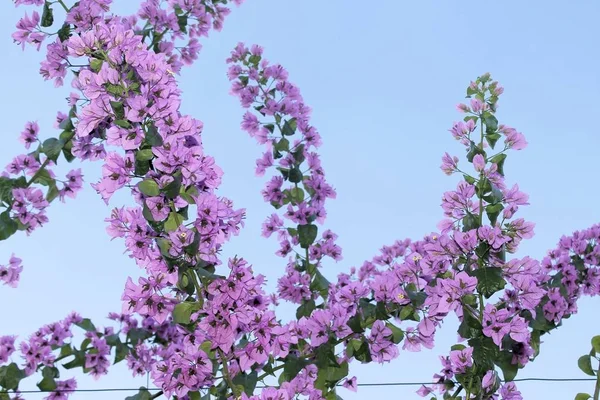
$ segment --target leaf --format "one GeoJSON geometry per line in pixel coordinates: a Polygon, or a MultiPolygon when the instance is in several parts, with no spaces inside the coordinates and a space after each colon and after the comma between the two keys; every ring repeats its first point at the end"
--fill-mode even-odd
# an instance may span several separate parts
{"type": "Polygon", "coordinates": [[[399,344],[404,338],[404,332],[393,324],[388,322],[386,322],[386,327],[390,329],[392,332],[392,340],[395,344],[399,344]]]}
{"type": "Polygon", "coordinates": [[[0,202],[5,202],[3,203],[11,204],[13,199],[12,193],[13,185],[14,180],[6,177],[4,177],[0,176],[0,202]]]}
{"type": "Polygon", "coordinates": [[[181,181],[180,175],[177,174],[173,176],[174,180],[166,185],[162,190],[162,191],[166,196],[167,198],[172,199],[173,199],[180,195],[181,181]]]}
{"type": "Polygon", "coordinates": [[[303,177],[302,173],[299,168],[296,166],[289,170],[288,174],[288,178],[290,182],[294,183],[298,183],[302,181],[303,177]]]}
{"type": "Polygon", "coordinates": [[[52,202],[55,198],[59,196],[60,192],[55,183],[53,184],[51,184],[48,191],[46,195],[46,199],[48,202],[52,202]]]}
{"type": "MultiPolygon", "coordinates": [[[[101,69],[103,62],[103,60],[96,58],[92,58],[90,61],[90,68],[93,72],[98,73],[101,69]]],[[[110,101],[111,107],[112,105],[113,110],[115,110],[115,105],[114,107],[113,103],[117,103],[119,102],[110,101]]],[[[122,107],[122,102],[121,104],[121,109],[122,107]]]]}
{"type": "Polygon", "coordinates": [[[186,34],[187,32],[188,15],[181,15],[177,17],[177,19],[178,25],[182,33],[186,34]]]}
{"type": "Polygon", "coordinates": [[[296,312],[296,318],[299,319],[303,317],[308,317],[310,316],[312,312],[316,307],[315,300],[311,299],[307,301],[303,301],[301,305],[298,308],[296,312]]]}
{"type": "Polygon", "coordinates": [[[48,186],[55,185],[56,183],[54,179],[50,176],[49,172],[45,169],[41,169],[35,174],[35,178],[33,181],[34,183],[38,183],[44,186],[48,186]]]}
{"type": "Polygon", "coordinates": [[[150,160],[155,157],[154,156],[152,149],[143,149],[145,150],[141,150],[137,151],[135,156],[136,160],[141,161],[146,161],[150,160]]]}
{"type": "Polygon", "coordinates": [[[464,232],[469,231],[473,229],[475,229],[479,227],[479,222],[478,218],[474,215],[468,212],[467,213],[463,218],[462,223],[463,221],[463,230],[464,232]]]}
{"type": "Polygon", "coordinates": [[[499,367],[500,367],[503,373],[504,381],[508,382],[514,380],[518,372],[518,365],[512,363],[513,355],[509,352],[502,352],[498,360],[494,363],[499,367]]]}
{"type": "Polygon", "coordinates": [[[56,383],[55,378],[59,378],[59,372],[57,368],[53,367],[43,367],[42,374],[43,380],[36,384],[41,391],[51,391],[56,389],[56,383]]]}
{"type": "Polygon", "coordinates": [[[153,197],[154,196],[158,196],[160,193],[160,189],[158,185],[155,180],[149,179],[145,179],[147,180],[142,181],[138,184],[138,188],[140,192],[147,196],[153,197]]]}
{"type": "Polygon", "coordinates": [[[62,148],[64,143],[60,140],[56,138],[49,138],[44,141],[42,146],[42,150],[46,155],[50,159],[56,162],[61,153],[62,148]]]}
{"type": "Polygon", "coordinates": [[[579,393],[575,396],[575,400],[587,400],[592,398],[592,396],[586,393],[579,393]]]}
{"type": "Polygon", "coordinates": [[[495,145],[497,142],[501,137],[502,136],[498,133],[490,133],[485,135],[485,138],[488,143],[492,149],[496,146],[495,145]]]}
{"type": "Polygon", "coordinates": [[[314,274],[314,278],[311,283],[310,286],[311,291],[319,292],[322,297],[325,298],[328,296],[329,286],[329,281],[322,275],[320,271],[316,270],[314,274]]]}
{"type": "Polygon", "coordinates": [[[486,126],[486,131],[487,133],[491,133],[495,132],[498,128],[498,122],[497,118],[493,115],[488,113],[486,113],[483,118],[486,126]]]}
{"type": "Polygon", "coordinates": [[[600,335],[596,336],[595,336],[591,339],[591,343],[594,350],[597,354],[600,354],[600,335]]]}
{"type": "Polygon", "coordinates": [[[297,127],[297,122],[295,118],[291,118],[293,119],[287,120],[285,121],[282,130],[282,135],[287,136],[295,135],[294,134],[297,127]]]}
{"type": "Polygon", "coordinates": [[[305,196],[303,188],[295,187],[291,189],[290,190],[290,195],[292,199],[295,203],[299,203],[303,201],[305,196]]]}
{"type": "Polygon", "coordinates": [[[96,330],[96,328],[89,318],[84,318],[81,322],[74,324],[81,328],[89,332],[95,332],[96,330]]]}
{"type": "Polygon", "coordinates": [[[131,125],[129,121],[122,119],[118,119],[114,121],[115,125],[119,126],[119,127],[127,129],[131,127],[131,125]]]}
{"type": "Polygon", "coordinates": [[[137,394],[133,396],[126,397],[125,400],[151,400],[152,396],[150,392],[144,387],[140,387],[138,394],[137,394]]]}
{"type": "Polygon", "coordinates": [[[124,344],[119,341],[116,346],[115,357],[114,363],[112,364],[116,364],[120,362],[125,359],[130,352],[130,350],[128,346],[124,344]]]}
{"type": "Polygon", "coordinates": [[[258,375],[257,371],[253,371],[253,372],[249,374],[243,373],[236,375],[232,380],[234,384],[242,386],[244,392],[251,397],[256,387],[258,375]]]}
{"type": "Polygon", "coordinates": [[[590,355],[582,355],[578,360],[578,366],[582,371],[588,375],[592,376],[596,375],[593,369],[592,370],[591,357],[590,355]]]}
{"type": "Polygon", "coordinates": [[[497,169],[498,173],[504,176],[504,172],[503,168],[505,160],[507,157],[507,155],[503,153],[497,155],[490,159],[490,163],[491,162],[497,165],[497,169]]]}
{"type": "Polygon", "coordinates": [[[71,29],[70,24],[66,23],[64,23],[60,30],[57,33],[60,40],[62,42],[69,39],[71,35],[70,33],[71,29]]]}
{"type": "Polygon", "coordinates": [[[174,308],[172,313],[174,322],[181,324],[190,324],[190,319],[192,314],[197,311],[201,308],[199,303],[193,302],[184,302],[177,304],[174,308]]]}
{"type": "Polygon", "coordinates": [[[483,159],[487,158],[486,155],[485,151],[477,145],[472,141],[471,140],[470,145],[469,151],[467,154],[467,159],[471,164],[473,161],[473,159],[475,155],[480,154],[485,158],[483,159]]]}
{"type": "Polygon", "coordinates": [[[499,203],[498,204],[494,204],[486,206],[485,210],[488,217],[492,226],[495,226],[498,217],[500,213],[504,208],[503,204],[499,203]]]}
{"type": "Polygon", "coordinates": [[[6,389],[10,390],[14,390],[18,389],[19,384],[20,380],[26,377],[24,371],[19,369],[16,363],[12,363],[8,365],[0,367],[0,386],[6,389]]]}
{"type": "Polygon", "coordinates": [[[181,215],[175,212],[170,212],[169,216],[167,220],[164,225],[165,231],[170,232],[177,230],[179,226],[183,223],[184,219],[181,215]]]}
{"type": "Polygon", "coordinates": [[[487,298],[489,298],[495,293],[505,287],[506,283],[502,275],[502,268],[498,267],[484,267],[476,270],[472,273],[478,280],[477,286],[477,290],[487,298]]]}
{"type": "Polygon", "coordinates": [[[148,126],[147,131],[145,137],[145,141],[153,147],[157,147],[162,145],[163,144],[163,140],[156,127],[152,124],[148,126]]]}
{"type": "Polygon", "coordinates": [[[42,27],[51,27],[54,21],[53,11],[51,7],[51,3],[47,1],[44,4],[40,25],[42,27]]]}
{"type": "Polygon", "coordinates": [[[472,356],[473,358],[474,365],[477,366],[478,370],[494,370],[494,361],[498,355],[498,349],[491,338],[485,337],[479,337],[481,338],[470,339],[468,342],[469,345],[474,348],[472,356]]]}
{"type": "Polygon", "coordinates": [[[318,226],[311,224],[306,224],[302,225],[298,225],[297,230],[298,230],[300,246],[305,249],[309,248],[311,244],[315,241],[318,233],[318,226]]]}
{"type": "Polygon", "coordinates": [[[11,236],[17,231],[18,225],[10,216],[9,211],[5,211],[0,214],[0,240],[6,240],[11,236]]]}
{"type": "Polygon", "coordinates": [[[289,151],[289,140],[285,138],[283,138],[279,140],[274,144],[274,149],[279,152],[288,151],[289,151]]]}

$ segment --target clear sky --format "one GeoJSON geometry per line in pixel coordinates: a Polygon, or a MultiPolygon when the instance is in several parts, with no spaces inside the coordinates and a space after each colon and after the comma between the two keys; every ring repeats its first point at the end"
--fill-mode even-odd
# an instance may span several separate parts
{"type": "MultiPolygon", "coordinates": [[[[515,127],[527,137],[529,148],[509,155],[506,165],[507,179],[529,194],[531,206],[520,209],[521,216],[537,223],[535,238],[523,243],[519,256],[543,257],[562,235],[600,222],[597,154],[600,143],[598,123],[600,3],[592,0],[560,1],[398,1],[248,0],[227,19],[224,30],[205,41],[200,60],[182,74],[183,110],[205,123],[203,142],[225,172],[221,193],[247,209],[246,229],[226,246],[224,256],[240,254],[270,279],[271,288],[284,269],[285,261],[274,255],[278,243],[260,237],[260,224],[271,210],[259,194],[265,179],[254,177],[254,163],[262,149],[238,127],[243,112],[236,99],[230,96],[224,60],[238,41],[264,45],[266,58],[283,64],[313,110],[313,123],[323,135],[322,160],[329,181],[337,188],[338,198],[329,203],[327,227],[338,233],[345,260],[325,265],[324,274],[330,278],[375,256],[381,246],[406,237],[418,239],[434,230],[441,217],[441,194],[455,186],[456,179],[446,177],[439,168],[444,150],[462,157],[462,149],[447,131],[460,116],[454,106],[463,99],[467,83],[488,70],[505,88],[498,114],[500,122],[515,127]]],[[[0,245],[0,263],[7,261],[12,251],[22,258],[25,267],[18,290],[0,286],[0,334],[28,335],[42,325],[58,320],[75,310],[102,325],[108,312],[120,310],[125,277],[141,273],[132,261],[123,254],[123,242],[110,242],[103,220],[111,211],[88,185],[100,176],[100,163],[83,165],[87,185],[76,201],[50,206],[50,223],[27,238],[21,233],[0,245]]],[[[3,78],[1,165],[23,150],[16,138],[27,120],[38,120],[42,137],[58,134],[51,126],[57,110],[65,111],[66,88],[56,89],[37,74],[40,55],[31,47],[24,54],[9,36],[24,10],[4,0],[0,6],[0,74],[3,78]]],[[[597,299],[582,299],[579,312],[544,341],[540,357],[519,373],[519,377],[587,377],[577,369],[577,357],[589,351],[589,339],[600,332],[597,299]]],[[[391,365],[351,365],[351,372],[363,383],[402,381],[428,381],[441,367],[437,356],[447,353],[456,339],[456,322],[449,318],[437,337],[435,349],[419,353],[403,352],[391,365]]],[[[593,383],[551,383],[525,382],[517,384],[526,399],[572,399],[578,391],[593,391],[593,383]]],[[[340,389],[343,399],[417,399],[416,387],[365,387],[356,394],[340,389]]],[[[79,388],[134,387],[145,384],[145,379],[132,380],[123,365],[116,366],[109,375],[96,382],[86,377],[79,380],[79,388]]],[[[125,393],[77,393],[70,398],[81,400],[125,398],[125,393]]],[[[138,1],[116,1],[117,10],[134,9],[138,1]]],[[[129,202],[127,193],[114,197],[111,207],[129,202]]],[[[35,389],[35,382],[27,379],[21,389],[35,389]]],[[[29,394],[25,398],[42,399],[42,394],[29,394]]]]}

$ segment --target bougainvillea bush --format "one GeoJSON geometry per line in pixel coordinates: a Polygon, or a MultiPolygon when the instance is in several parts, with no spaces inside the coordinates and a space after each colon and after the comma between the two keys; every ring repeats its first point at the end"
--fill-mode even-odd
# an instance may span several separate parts
{"type": "MultiPolygon", "coordinates": [[[[337,386],[355,390],[361,378],[350,375],[350,364],[392,362],[401,352],[431,349],[442,321],[451,314],[459,318],[458,341],[441,360],[438,372],[417,393],[422,397],[444,399],[522,399],[513,378],[543,350],[543,337],[576,312],[578,299],[600,293],[600,224],[564,237],[542,260],[513,256],[522,240],[533,237],[534,223],[519,217],[519,209],[528,204],[528,197],[503,171],[510,155],[527,147],[523,133],[499,121],[495,114],[504,89],[487,72],[470,83],[466,90],[467,100],[456,107],[462,119],[450,126],[448,135],[463,147],[462,158],[445,152],[440,170],[461,177],[458,186],[442,195],[443,218],[435,231],[417,240],[403,239],[382,247],[380,254],[330,281],[323,272],[323,262],[343,257],[336,233],[326,227],[326,206],[337,195],[320,162],[319,147],[324,139],[310,121],[310,109],[284,67],[265,58],[262,46],[240,44],[231,51],[226,74],[242,107],[241,128],[265,148],[254,166],[263,183],[260,193],[273,210],[263,223],[262,236],[277,241],[285,267],[268,278],[277,282],[275,293],[266,292],[265,277],[254,273],[249,259],[221,257],[222,246],[243,228],[245,209],[218,193],[223,172],[202,146],[203,122],[182,113],[178,73],[198,59],[202,39],[223,26],[232,6],[228,0],[151,0],[142,2],[136,15],[113,15],[110,0],[55,1],[15,0],[16,6],[30,5],[12,37],[18,45],[46,52],[39,73],[57,86],[70,86],[72,92],[56,117],[57,136],[39,133],[48,129],[27,121],[20,136],[26,152],[11,159],[0,177],[0,241],[20,232],[27,235],[49,223],[46,210],[55,201],[72,201],[85,186],[80,168],[58,177],[54,166],[75,161],[99,161],[103,177],[90,185],[107,204],[117,191],[130,193],[136,206],[114,208],[106,216],[107,235],[124,243],[127,254],[144,272],[142,277],[125,281],[121,311],[109,313],[110,324],[102,328],[78,313],[44,326],[23,341],[9,335],[0,337],[0,399],[21,399],[19,383],[34,378],[47,399],[66,399],[78,388],[72,369],[97,377],[107,374],[114,363],[126,363],[133,376],[147,376],[159,392],[144,388],[128,399],[338,399],[337,386]],[[276,315],[274,306],[282,301],[296,305],[295,317],[276,315]]],[[[15,255],[0,268],[0,278],[8,287],[17,287],[22,269],[21,255],[15,255]]]]}

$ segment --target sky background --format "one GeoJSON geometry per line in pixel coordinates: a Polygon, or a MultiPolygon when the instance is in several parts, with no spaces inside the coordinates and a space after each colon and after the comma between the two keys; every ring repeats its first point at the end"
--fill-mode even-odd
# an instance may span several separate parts
{"type": "MultiPolygon", "coordinates": [[[[259,193],[266,179],[254,177],[254,164],[262,149],[238,127],[243,113],[237,99],[229,95],[225,60],[238,41],[265,46],[265,57],[286,67],[313,111],[312,124],[320,130],[324,143],[320,151],[325,171],[339,198],[328,203],[327,227],[338,234],[344,258],[340,263],[328,262],[322,272],[331,279],[377,254],[380,247],[408,237],[416,240],[433,231],[443,215],[440,206],[442,193],[455,187],[456,179],[445,176],[439,168],[444,150],[461,157],[464,151],[447,130],[461,117],[454,106],[463,100],[469,82],[487,71],[506,88],[497,114],[500,121],[524,133],[530,147],[510,154],[505,167],[508,183],[517,183],[530,197],[531,206],[522,208],[519,215],[536,223],[536,237],[523,243],[517,256],[543,257],[561,236],[600,222],[597,150],[600,146],[598,123],[600,2],[594,1],[506,1],[499,3],[475,1],[321,1],[248,0],[230,15],[223,30],[204,41],[200,59],[193,67],[184,70],[180,80],[183,91],[182,111],[204,121],[204,146],[225,172],[220,192],[247,210],[246,228],[225,247],[223,256],[241,255],[268,277],[271,288],[284,270],[285,261],[275,255],[277,240],[260,238],[260,224],[272,210],[259,193]]],[[[47,212],[51,222],[28,237],[21,233],[0,244],[0,263],[5,263],[13,252],[23,259],[24,269],[18,290],[0,286],[0,335],[16,334],[24,339],[42,325],[62,319],[73,309],[103,326],[108,312],[121,310],[120,297],[127,277],[141,274],[132,260],[123,255],[124,243],[109,240],[103,221],[114,207],[130,202],[127,192],[114,197],[108,208],[89,185],[100,177],[100,163],[86,163],[83,168],[87,184],[75,202],[53,204],[47,212]]],[[[65,111],[68,87],[57,89],[37,75],[42,54],[29,47],[24,53],[9,37],[25,9],[4,0],[0,6],[0,37],[3,126],[0,159],[2,167],[23,150],[17,138],[27,120],[38,120],[42,138],[59,134],[52,127],[57,110],[65,111]]],[[[545,336],[540,357],[519,373],[519,377],[585,378],[577,367],[577,357],[589,351],[591,336],[599,334],[598,299],[580,300],[580,312],[550,336],[545,336]]],[[[390,365],[351,365],[350,375],[358,375],[360,383],[428,381],[442,367],[437,356],[446,354],[456,339],[456,321],[449,317],[437,335],[435,349],[418,353],[403,352],[390,365]]],[[[525,399],[571,399],[580,391],[593,392],[593,382],[562,383],[524,382],[517,384],[525,399]]],[[[133,379],[121,363],[97,382],[85,376],[78,381],[81,389],[145,386],[146,379],[133,379]]],[[[364,387],[356,394],[340,389],[343,399],[385,398],[418,399],[417,387],[364,387]]],[[[121,399],[134,393],[74,393],[72,400],[121,399]]],[[[138,1],[115,1],[116,11],[134,10],[138,1]]],[[[20,389],[36,389],[34,380],[25,380],[20,389]]],[[[42,394],[27,394],[26,399],[42,399],[42,394]]],[[[293,308],[282,308],[286,317],[293,308]]]]}

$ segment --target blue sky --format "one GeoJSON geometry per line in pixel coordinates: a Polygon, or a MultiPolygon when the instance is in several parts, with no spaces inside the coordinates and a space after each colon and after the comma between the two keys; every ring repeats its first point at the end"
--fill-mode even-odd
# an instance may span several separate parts
{"type": "MultiPolygon", "coordinates": [[[[325,171],[339,194],[329,205],[327,227],[338,233],[345,260],[327,264],[323,272],[330,278],[373,257],[381,246],[406,237],[417,239],[433,231],[441,217],[441,194],[455,186],[456,179],[447,177],[438,169],[443,151],[462,156],[462,148],[447,131],[460,116],[453,107],[463,99],[467,83],[488,70],[505,88],[497,118],[524,133],[530,145],[525,151],[511,153],[506,164],[507,179],[529,194],[531,206],[521,209],[520,215],[536,223],[536,237],[524,243],[518,256],[542,257],[563,235],[599,222],[597,173],[598,125],[597,96],[600,91],[600,57],[598,48],[600,3],[590,0],[529,2],[431,1],[408,2],[391,0],[370,3],[337,0],[321,1],[249,0],[227,19],[224,30],[205,41],[200,60],[182,74],[183,110],[205,123],[203,142],[225,172],[221,193],[247,209],[246,229],[226,246],[224,256],[237,254],[247,259],[274,284],[286,262],[274,255],[278,243],[259,237],[261,221],[272,211],[259,194],[265,180],[254,177],[254,162],[262,150],[238,128],[242,112],[237,100],[228,94],[225,59],[238,41],[264,45],[266,57],[284,65],[314,111],[312,123],[320,130],[324,142],[321,151],[325,171]]],[[[22,233],[0,244],[0,262],[5,262],[13,251],[24,260],[25,269],[18,290],[0,287],[0,333],[26,336],[44,324],[61,319],[74,309],[102,324],[108,311],[121,310],[120,296],[127,276],[141,273],[123,253],[123,242],[109,240],[103,220],[111,211],[88,185],[75,202],[53,204],[49,211],[50,223],[27,238],[22,233]]],[[[9,37],[24,10],[4,1],[0,8],[0,71],[3,78],[3,140],[0,149],[0,163],[4,165],[23,150],[16,138],[27,120],[38,120],[42,137],[58,134],[51,126],[57,110],[64,111],[67,88],[56,89],[37,74],[41,55],[30,49],[23,53],[9,37]]],[[[579,312],[543,342],[541,355],[518,376],[523,377],[586,377],[577,368],[577,358],[588,351],[590,337],[600,333],[597,299],[582,299],[579,312]]],[[[427,381],[441,368],[438,359],[456,340],[456,322],[449,319],[437,337],[435,349],[419,353],[403,352],[391,365],[351,365],[360,382],[427,381]]],[[[525,399],[570,399],[579,391],[592,391],[592,383],[553,383],[523,382],[518,385],[525,399]]],[[[145,379],[132,379],[121,364],[97,382],[85,377],[79,381],[80,388],[135,387],[145,384],[145,379]]],[[[382,398],[417,399],[416,387],[367,387],[354,394],[340,390],[343,399],[382,398]]],[[[95,182],[100,174],[100,163],[83,165],[87,183],[95,182]]],[[[107,399],[107,394],[77,393],[73,400],[107,399]]],[[[114,198],[111,207],[129,202],[126,193],[114,198]]],[[[116,2],[117,10],[133,9],[136,2],[116,2]]],[[[36,388],[31,379],[22,388],[36,388]]],[[[127,395],[109,394],[110,398],[123,398],[127,395]]]]}

